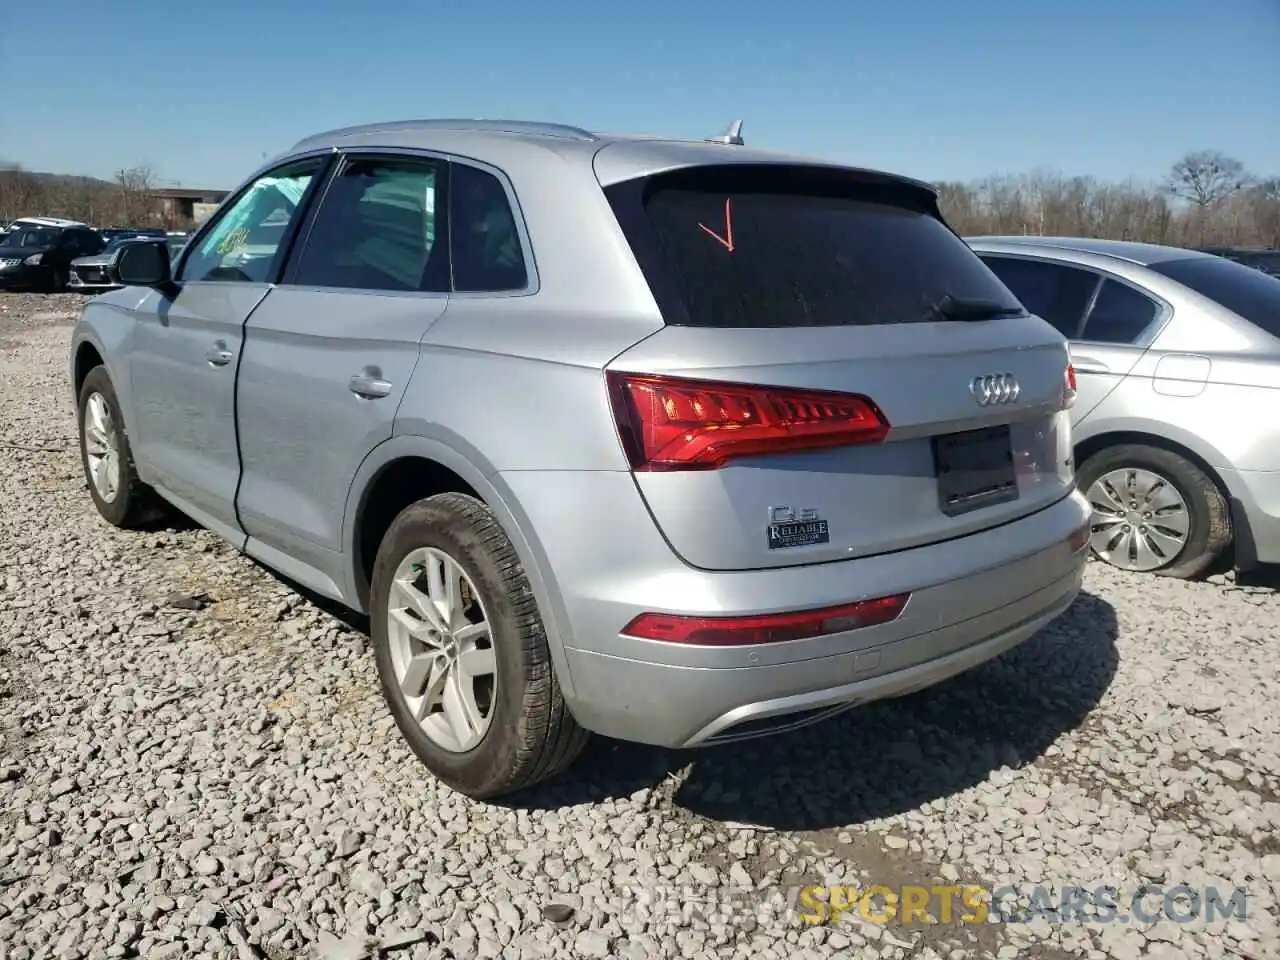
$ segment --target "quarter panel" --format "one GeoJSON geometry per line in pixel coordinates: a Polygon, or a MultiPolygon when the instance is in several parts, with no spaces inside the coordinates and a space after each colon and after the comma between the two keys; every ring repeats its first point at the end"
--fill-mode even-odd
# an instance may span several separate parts
{"type": "Polygon", "coordinates": [[[659,321],[643,314],[610,313],[604,297],[595,309],[551,296],[453,299],[446,313],[424,338],[422,357],[400,412],[397,433],[462,437],[498,470],[627,470],[608,400],[602,369],[608,360],[661,326],[659,321]]]}
{"type": "MultiPolygon", "coordinates": [[[[367,585],[356,565],[359,515],[366,495],[383,470],[396,461],[407,458],[422,458],[436,462],[458,475],[484,500],[510,538],[528,577],[546,629],[552,658],[562,687],[570,695],[573,687],[569,664],[563,653],[568,622],[563,599],[545,552],[514,489],[477,450],[455,435],[429,435],[420,432],[401,434],[380,444],[370,452],[357,471],[348,493],[343,517],[342,536],[345,573],[343,591],[352,607],[367,613],[367,585]]],[[[430,429],[429,425],[411,422],[408,426],[416,430],[430,429]]]]}
{"type": "MultiPolygon", "coordinates": [[[[1155,394],[1148,382],[1135,378],[1118,389],[1105,408],[1079,426],[1073,435],[1076,446],[1114,434],[1143,434],[1169,440],[1193,452],[1213,469],[1280,470],[1280,431],[1274,423],[1264,424],[1257,418],[1242,417],[1240,412],[1259,408],[1260,401],[1275,404],[1278,399],[1273,391],[1260,391],[1256,388],[1242,388],[1211,384],[1198,396],[1190,398],[1155,394]],[[1226,420],[1220,410],[1235,419],[1226,420]]],[[[1220,475],[1230,488],[1226,475],[1220,475]]]]}

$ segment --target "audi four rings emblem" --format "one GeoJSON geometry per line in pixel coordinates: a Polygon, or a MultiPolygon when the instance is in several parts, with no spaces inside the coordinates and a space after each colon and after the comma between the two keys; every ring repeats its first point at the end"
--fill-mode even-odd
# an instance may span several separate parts
{"type": "Polygon", "coordinates": [[[1009,372],[975,377],[970,385],[970,390],[978,405],[987,406],[1014,402],[1019,396],[1020,386],[1015,376],[1009,372]]]}

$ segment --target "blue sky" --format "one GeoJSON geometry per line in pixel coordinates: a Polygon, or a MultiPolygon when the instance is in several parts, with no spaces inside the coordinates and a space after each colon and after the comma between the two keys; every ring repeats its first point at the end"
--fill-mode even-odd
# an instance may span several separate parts
{"type": "Polygon", "coordinates": [[[1182,153],[1220,148],[1259,172],[1280,174],[1280,0],[833,0],[531,3],[526,0],[372,0],[221,0],[217,2],[42,0],[0,5],[0,158],[33,169],[107,176],[120,167],[147,163],[167,182],[230,189],[262,161],[309,133],[352,123],[427,116],[526,118],[573,123],[590,128],[698,136],[717,134],[731,119],[742,118],[747,141],[937,180],[1046,168],[1113,179],[1157,179],[1182,153]]]}

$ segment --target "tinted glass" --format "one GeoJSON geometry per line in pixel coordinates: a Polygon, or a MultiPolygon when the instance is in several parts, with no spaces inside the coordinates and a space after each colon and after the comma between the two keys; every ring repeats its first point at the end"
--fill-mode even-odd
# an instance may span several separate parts
{"type": "Polygon", "coordinates": [[[322,162],[316,161],[273,172],[256,180],[202,237],[198,245],[184,261],[179,279],[183,281],[268,282],[273,279],[274,266],[287,229],[297,214],[297,209],[322,162]]]}
{"type": "Polygon", "coordinates": [[[652,263],[643,264],[652,284],[669,280],[687,315],[667,322],[712,327],[788,327],[874,325],[939,321],[936,305],[945,298],[992,302],[1006,309],[1021,309],[967,245],[932,213],[932,199],[916,188],[865,183],[793,167],[774,165],[757,169],[710,167],[660,176],[649,183],[641,203],[658,251],[652,263]]]}
{"type": "Polygon", "coordinates": [[[103,245],[101,238],[94,232],[86,230],[78,230],[76,233],[78,247],[83,254],[90,255],[101,252],[103,245]]]}
{"type": "Polygon", "coordinates": [[[456,291],[479,292],[519,291],[528,285],[528,275],[516,222],[503,186],[496,177],[480,169],[463,164],[454,164],[451,174],[451,230],[453,286],[456,291]]]}
{"type": "Polygon", "coordinates": [[[1105,279],[1085,324],[1082,339],[1095,342],[1118,344],[1130,344],[1135,342],[1143,332],[1159,315],[1160,307],[1157,302],[1129,286],[1110,279],[1105,279]]]}
{"type": "Polygon", "coordinates": [[[1215,258],[1193,258],[1153,264],[1151,268],[1220,304],[1271,335],[1280,337],[1280,279],[1253,268],[1227,260],[1215,258]]]}
{"type": "Polygon", "coordinates": [[[448,265],[443,244],[437,247],[437,177],[440,165],[428,160],[388,158],[350,160],[324,193],[293,282],[304,285],[395,291],[448,291],[448,265]]]}
{"type": "Polygon", "coordinates": [[[58,229],[42,228],[28,228],[20,227],[5,236],[4,241],[5,245],[23,247],[42,247],[51,246],[57,243],[60,235],[58,229]]]}
{"type": "Polygon", "coordinates": [[[1066,337],[1076,338],[1082,319],[1099,278],[1089,271],[1041,261],[984,254],[984,261],[1017,298],[1033,313],[1050,323],[1066,337]]]}

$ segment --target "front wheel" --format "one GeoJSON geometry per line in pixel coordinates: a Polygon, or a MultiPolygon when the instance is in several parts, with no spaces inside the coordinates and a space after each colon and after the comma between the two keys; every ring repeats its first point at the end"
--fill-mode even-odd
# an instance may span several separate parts
{"type": "Polygon", "coordinates": [[[588,737],[567,710],[553,669],[545,630],[524,570],[506,534],[486,506],[475,498],[448,492],[418,502],[401,511],[382,540],[371,579],[371,633],[381,687],[397,725],[416,755],[439,780],[473,799],[487,799],[517,791],[554,776],[574,761],[588,737]]]}
{"type": "Polygon", "coordinates": [[[100,515],[114,526],[127,529],[135,527],[157,515],[157,501],[151,490],[139,479],[113,384],[105,368],[99,365],[88,373],[81,388],[78,405],[78,422],[82,463],[91,496],[100,515]]]}
{"type": "Polygon", "coordinates": [[[1078,469],[1078,485],[1093,507],[1090,549],[1095,557],[1121,569],[1192,580],[1209,569],[1232,540],[1228,504],[1212,478],[1189,460],[1169,450],[1137,444],[1128,444],[1107,448],[1089,457],[1078,469]]]}

